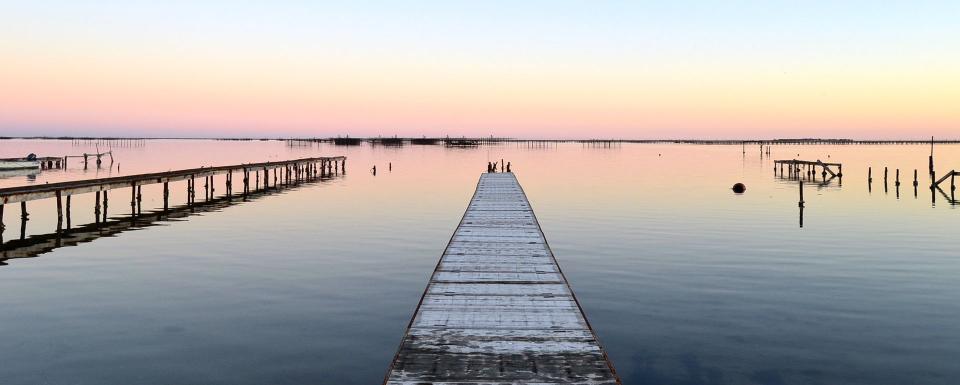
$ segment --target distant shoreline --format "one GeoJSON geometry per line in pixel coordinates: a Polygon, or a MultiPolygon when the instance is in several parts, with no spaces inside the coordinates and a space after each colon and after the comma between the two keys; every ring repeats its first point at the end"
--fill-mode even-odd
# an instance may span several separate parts
{"type": "Polygon", "coordinates": [[[425,144],[421,141],[433,141],[439,144],[450,141],[462,142],[466,141],[478,144],[509,143],[615,143],[729,145],[751,144],[756,145],[776,145],[803,144],[812,145],[821,144],[825,145],[884,144],[960,144],[960,139],[935,139],[931,140],[915,139],[855,139],[833,138],[792,138],[770,139],[553,139],[474,137],[315,137],[190,137],[116,137],[106,136],[102,137],[84,136],[0,136],[0,140],[64,140],[87,141],[134,141],[157,140],[203,140],[226,141],[275,141],[332,143],[341,141],[404,144],[425,144]]]}

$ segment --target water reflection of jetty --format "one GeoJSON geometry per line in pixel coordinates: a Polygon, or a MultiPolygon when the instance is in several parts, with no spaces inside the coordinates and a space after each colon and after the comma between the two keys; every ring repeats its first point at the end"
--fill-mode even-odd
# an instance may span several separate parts
{"type": "Polygon", "coordinates": [[[236,196],[245,198],[253,191],[260,189],[277,188],[311,180],[345,173],[346,158],[341,156],[297,159],[295,160],[199,168],[115,177],[92,179],[6,188],[0,189],[0,240],[2,242],[4,205],[19,202],[21,215],[21,239],[24,238],[26,225],[28,219],[27,202],[50,198],[56,198],[57,216],[57,229],[62,229],[65,216],[67,229],[71,228],[71,195],[93,192],[96,196],[94,210],[96,221],[108,222],[108,191],[127,188],[130,192],[130,212],[133,217],[141,214],[142,185],[163,184],[163,210],[169,209],[170,183],[185,181],[187,192],[187,205],[196,204],[196,180],[202,177],[205,202],[215,199],[215,177],[221,175],[226,176],[222,180],[228,200],[236,196]],[[234,171],[241,175],[242,191],[237,195],[233,194],[234,171]]]}

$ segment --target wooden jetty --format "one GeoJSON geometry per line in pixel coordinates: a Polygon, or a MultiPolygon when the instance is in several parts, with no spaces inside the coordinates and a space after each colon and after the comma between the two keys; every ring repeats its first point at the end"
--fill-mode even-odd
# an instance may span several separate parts
{"type": "Polygon", "coordinates": [[[823,162],[819,160],[815,161],[811,161],[793,159],[789,160],[774,160],[774,173],[776,174],[779,165],[780,176],[788,175],[791,177],[800,177],[802,174],[815,175],[817,167],[820,167],[824,178],[828,174],[834,177],[838,177],[842,178],[842,163],[831,163],[823,162]],[[835,173],[830,167],[838,167],[835,173]],[[786,167],[787,174],[784,173],[784,167],[786,167]]]}
{"type": "MultiPolygon", "coordinates": [[[[69,221],[67,228],[44,234],[35,234],[28,237],[21,231],[20,237],[5,241],[0,231],[0,266],[4,266],[11,260],[33,258],[52,251],[58,248],[75,246],[105,237],[114,237],[126,232],[150,227],[165,223],[174,223],[198,215],[220,211],[228,207],[259,199],[290,189],[296,189],[304,185],[287,185],[280,189],[270,188],[250,191],[246,200],[231,199],[227,196],[219,196],[208,201],[195,204],[182,204],[164,209],[154,209],[133,217],[115,217],[107,221],[83,224],[75,227],[69,226],[69,221]]],[[[313,181],[305,181],[304,183],[313,183],[313,181]]]]}
{"type": "Polygon", "coordinates": [[[114,189],[129,188],[131,213],[136,216],[140,211],[142,185],[163,184],[163,209],[169,208],[169,182],[186,181],[187,191],[187,204],[196,203],[196,178],[204,178],[203,185],[205,196],[208,201],[214,197],[215,185],[214,180],[215,176],[224,175],[223,182],[228,199],[233,195],[233,175],[235,171],[241,174],[243,189],[241,195],[245,197],[253,189],[260,189],[261,180],[263,188],[270,188],[271,182],[275,188],[278,184],[295,184],[301,181],[338,174],[345,171],[346,157],[340,156],[307,158],[284,161],[198,168],[143,174],[21,186],[0,189],[0,233],[3,228],[3,211],[5,205],[20,202],[22,228],[28,217],[26,204],[30,201],[51,198],[56,198],[58,223],[60,229],[64,215],[64,199],[68,224],[70,223],[71,195],[94,192],[97,196],[94,212],[99,220],[101,204],[100,196],[103,195],[103,222],[107,217],[108,191],[114,189]]]}
{"type": "Polygon", "coordinates": [[[620,380],[591,327],[547,243],[529,202],[513,173],[483,173],[474,195],[435,269],[387,373],[384,384],[494,384],[517,383],[544,384],[619,384],[620,380]]]}

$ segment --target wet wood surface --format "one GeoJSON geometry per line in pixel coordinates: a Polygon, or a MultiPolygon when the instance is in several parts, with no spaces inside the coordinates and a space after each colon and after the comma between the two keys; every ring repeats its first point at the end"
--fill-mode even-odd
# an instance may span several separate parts
{"type": "Polygon", "coordinates": [[[548,245],[527,199],[513,173],[484,173],[481,177],[474,196],[437,266],[386,376],[385,384],[503,384],[508,383],[553,384],[620,384],[619,379],[583,313],[548,245]]]}

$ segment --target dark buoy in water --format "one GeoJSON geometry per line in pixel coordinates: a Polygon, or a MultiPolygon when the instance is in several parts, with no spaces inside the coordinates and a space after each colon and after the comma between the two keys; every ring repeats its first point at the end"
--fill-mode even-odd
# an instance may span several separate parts
{"type": "Polygon", "coordinates": [[[732,189],[735,193],[740,194],[744,193],[746,189],[745,185],[742,183],[735,183],[737,184],[733,185],[732,189]]]}

